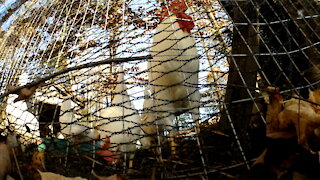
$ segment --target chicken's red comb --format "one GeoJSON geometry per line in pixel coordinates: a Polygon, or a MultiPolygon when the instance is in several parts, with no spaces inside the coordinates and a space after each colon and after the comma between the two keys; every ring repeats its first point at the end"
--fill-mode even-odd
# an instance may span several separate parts
{"type": "Polygon", "coordinates": [[[274,94],[275,99],[280,102],[284,100],[283,99],[281,95],[282,94],[274,94]]]}
{"type": "MultiPolygon", "coordinates": [[[[161,16],[160,21],[161,23],[164,18],[169,16],[169,10],[172,14],[176,15],[180,15],[180,19],[186,16],[181,16],[181,14],[185,14],[183,13],[188,9],[186,3],[185,4],[184,0],[175,0],[171,2],[169,1],[170,6],[162,6],[160,12],[155,15],[157,16],[161,16]]],[[[190,18],[184,18],[187,19],[192,19],[190,18]]]]}
{"type": "Polygon", "coordinates": [[[184,12],[188,9],[186,3],[182,0],[176,0],[174,1],[173,1],[169,7],[170,10],[173,10],[177,9],[181,12],[184,12]]]}
{"type": "Polygon", "coordinates": [[[185,11],[188,9],[186,3],[182,0],[176,0],[171,2],[169,1],[170,6],[162,6],[161,12],[156,14],[158,16],[167,16],[169,15],[168,10],[174,14],[186,12],[185,11]]]}

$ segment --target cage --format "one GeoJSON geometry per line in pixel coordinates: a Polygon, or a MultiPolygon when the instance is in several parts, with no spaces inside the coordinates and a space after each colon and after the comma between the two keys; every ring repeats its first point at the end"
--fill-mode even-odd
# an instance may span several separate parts
{"type": "MultiPolygon", "coordinates": [[[[88,179],[97,179],[117,174],[126,179],[273,179],[300,174],[317,179],[318,157],[310,151],[318,151],[320,119],[316,107],[311,110],[315,117],[311,124],[307,124],[309,149],[301,144],[300,128],[292,122],[289,127],[272,129],[275,121],[281,121],[280,114],[286,110],[286,102],[311,103],[305,106],[315,107],[320,102],[310,100],[310,92],[317,92],[319,77],[319,2],[315,0],[194,0],[123,0],[119,1],[107,0],[39,0],[21,1],[7,0],[0,3],[1,42],[0,49],[0,83],[1,133],[4,137],[12,132],[18,136],[19,146],[14,148],[17,168],[10,174],[17,179],[40,179],[37,169],[70,177],[78,176],[88,179]],[[298,132],[292,134],[292,128],[298,132]],[[262,168],[255,165],[263,164],[262,168]]],[[[308,122],[307,115],[299,112],[297,122],[308,122]]]]}

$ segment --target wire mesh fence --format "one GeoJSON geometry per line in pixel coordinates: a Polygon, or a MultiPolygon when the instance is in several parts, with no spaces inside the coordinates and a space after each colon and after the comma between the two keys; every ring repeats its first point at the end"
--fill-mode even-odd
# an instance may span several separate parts
{"type": "Polygon", "coordinates": [[[265,148],[266,122],[268,125],[267,109],[262,90],[270,86],[279,87],[283,99],[290,99],[293,91],[300,99],[308,98],[309,89],[314,90],[318,88],[319,74],[319,6],[317,1],[265,0],[196,1],[176,0],[128,0],[118,1],[106,0],[54,1],[40,1],[2,2],[1,22],[0,69],[1,131],[3,136],[13,132],[18,135],[21,145],[17,150],[18,166],[25,167],[13,174],[17,179],[19,172],[27,179],[38,179],[37,169],[73,177],[93,178],[92,171],[103,176],[121,174],[129,179],[233,179],[249,170],[253,161],[265,148]],[[45,159],[39,164],[31,157],[37,157],[39,152],[44,152],[45,159]]]}

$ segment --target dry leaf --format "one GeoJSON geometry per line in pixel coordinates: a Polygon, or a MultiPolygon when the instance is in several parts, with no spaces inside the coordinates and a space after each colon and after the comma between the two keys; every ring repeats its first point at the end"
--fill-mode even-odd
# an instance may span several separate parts
{"type": "Polygon", "coordinates": [[[31,163],[33,168],[41,171],[45,171],[46,170],[45,165],[45,158],[44,151],[39,151],[41,152],[35,152],[32,158],[32,163],[31,163]]]}

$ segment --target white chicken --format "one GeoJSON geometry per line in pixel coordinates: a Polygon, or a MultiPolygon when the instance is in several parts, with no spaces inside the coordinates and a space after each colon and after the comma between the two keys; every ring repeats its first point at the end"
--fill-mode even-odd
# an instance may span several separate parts
{"type": "Polygon", "coordinates": [[[129,160],[133,159],[136,148],[136,143],[140,136],[141,129],[140,127],[141,123],[141,119],[138,113],[131,104],[126,85],[124,83],[124,75],[123,68],[121,65],[120,69],[120,73],[118,74],[117,85],[115,89],[115,94],[110,107],[101,110],[97,115],[101,118],[97,123],[97,128],[100,132],[101,137],[104,141],[103,150],[97,152],[100,156],[104,156],[104,159],[109,163],[115,163],[119,161],[120,154],[125,153],[129,153],[129,160]]]}
{"type": "Polygon", "coordinates": [[[14,98],[15,100],[17,95],[9,95],[7,100],[6,113],[6,117],[8,118],[9,122],[5,122],[5,125],[8,126],[14,130],[16,134],[20,136],[19,141],[25,145],[33,143],[35,143],[40,139],[39,122],[34,114],[30,113],[27,106],[26,102],[22,101],[16,102],[15,104],[14,100],[14,98]]]}
{"type": "MultiPolygon", "coordinates": [[[[192,118],[196,123],[199,119],[199,108],[200,94],[198,90],[199,55],[195,46],[195,41],[191,36],[190,32],[193,28],[194,24],[191,17],[184,13],[188,9],[185,3],[178,0],[171,2],[170,6],[162,8],[160,23],[156,29],[153,39],[153,45],[150,52],[153,57],[154,58],[148,61],[148,69],[149,87],[151,91],[152,101],[152,109],[158,112],[154,115],[146,114],[142,114],[143,130],[145,134],[156,134],[157,130],[156,126],[158,126],[160,132],[164,130],[172,131],[173,125],[173,120],[176,115],[186,112],[192,113],[192,118]]],[[[145,101],[144,108],[150,108],[150,101],[145,101]]],[[[146,143],[151,145],[151,142],[146,143]]]]}
{"type": "Polygon", "coordinates": [[[68,99],[63,102],[61,106],[60,117],[59,121],[60,123],[62,135],[67,136],[65,137],[70,138],[69,140],[76,144],[86,142],[92,141],[98,137],[98,132],[92,129],[87,122],[78,122],[73,111],[74,109],[71,99],[68,99]]]}

